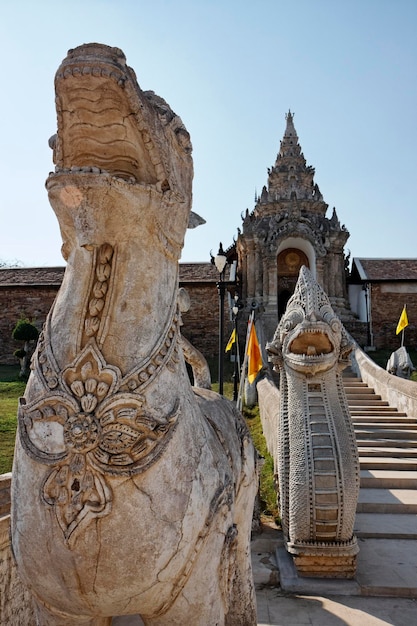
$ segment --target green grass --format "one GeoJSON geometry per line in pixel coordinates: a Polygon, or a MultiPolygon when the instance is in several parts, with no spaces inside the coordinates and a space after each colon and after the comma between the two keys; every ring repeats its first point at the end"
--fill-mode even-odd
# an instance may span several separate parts
{"type": "Polygon", "coordinates": [[[277,501],[277,493],[275,488],[274,473],[274,465],[273,460],[267,449],[266,442],[263,433],[259,413],[259,406],[251,408],[244,407],[243,412],[250,431],[255,446],[261,456],[264,460],[260,472],[260,489],[261,515],[274,520],[277,525],[280,525],[279,512],[277,501]]]}
{"type": "Polygon", "coordinates": [[[20,380],[18,376],[19,368],[11,366],[0,366],[0,474],[11,471],[13,458],[15,437],[17,422],[17,412],[18,398],[23,395],[26,383],[20,380]]]}

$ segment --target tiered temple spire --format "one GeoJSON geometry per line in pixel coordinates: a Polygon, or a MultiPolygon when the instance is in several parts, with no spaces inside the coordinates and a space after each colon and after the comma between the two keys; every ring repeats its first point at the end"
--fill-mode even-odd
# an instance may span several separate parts
{"type": "Polygon", "coordinates": [[[344,317],[348,307],[345,281],[343,248],[349,236],[345,227],[341,226],[335,210],[329,220],[326,216],[328,207],[314,178],[316,169],[306,163],[294,124],[294,114],[290,109],[286,115],[286,127],[274,165],[268,169],[268,180],[256,202],[252,212],[247,212],[243,218],[243,228],[238,237],[237,248],[242,276],[243,297],[249,302],[260,301],[269,329],[275,328],[277,316],[285,309],[286,300],[293,290],[302,264],[307,265],[327,294],[336,310],[344,317]]]}

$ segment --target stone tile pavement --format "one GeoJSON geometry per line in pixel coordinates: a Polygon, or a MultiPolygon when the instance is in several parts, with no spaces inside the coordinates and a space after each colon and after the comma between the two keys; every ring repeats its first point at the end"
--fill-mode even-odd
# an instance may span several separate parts
{"type": "Polygon", "coordinates": [[[355,581],[342,581],[311,579],[297,579],[294,566],[283,545],[281,533],[276,529],[264,526],[264,532],[252,540],[252,560],[256,589],[258,626],[417,626],[417,597],[385,597],[360,594],[369,593],[371,588],[383,593],[389,581],[395,594],[399,585],[403,585],[402,589],[410,589],[412,594],[417,586],[417,555],[411,555],[415,565],[414,569],[406,568],[407,579],[400,580],[398,570],[395,566],[396,561],[405,559],[403,545],[397,545],[397,555],[383,549],[386,542],[382,541],[379,548],[371,541],[360,542],[361,556],[358,567],[358,574],[355,581]],[[384,586],[380,587],[381,579],[384,586]]]}
{"type": "Polygon", "coordinates": [[[311,596],[285,593],[281,589],[266,588],[257,592],[258,616],[258,626],[415,626],[417,622],[417,603],[416,599],[351,596],[311,596]]]}
{"type": "MultiPolygon", "coordinates": [[[[380,597],[360,595],[367,592],[368,587],[360,585],[360,576],[367,572],[366,583],[374,583],[370,579],[373,575],[372,563],[376,560],[377,565],[375,575],[381,571],[384,581],[392,579],[392,585],[396,585],[396,570],[392,562],[392,554],[388,553],[384,561],[384,552],[378,551],[371,543],[369,550],[362,548],[362,560],[356,581],[338,581],[311,579],[302,579],[298,580],[284,549],[281,532],[264,524],[262,533],[252,540],[252,561],[254,578],[256,589],[258,626],[417,626],[417,597],[380,597]]],[[[143,623],[137,615],[113,618],[112,626],[142,626],[143,623]]],[[[410,584],[417,588],[417,576],[410,570],[411,581],[404,581],[411,589],[410,584]]],[[[197,625],[191,621],[186,626],[216,626],[211,624],[197,625]]],[[[401,545],[398,552],[401,559],[401,545]]]]}

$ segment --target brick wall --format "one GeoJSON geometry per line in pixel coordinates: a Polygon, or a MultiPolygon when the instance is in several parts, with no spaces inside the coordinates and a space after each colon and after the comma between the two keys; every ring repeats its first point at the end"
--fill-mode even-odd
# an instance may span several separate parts
{"type": "MultiPolygon", "coordinates": [[[[22,346],[22,342],[15,341],[11,335],[17,320],[22,316],[29,317],[40,331],[58,291],[58,287],[48,286],[32,287],[14,287],[0,288],[0,364],[12,365],[19,363],[13,355],[14,351],[22,346]]],[[[182,333],[207,357],[212,357],[218,354],[218,328],[219,324],[218,313],[218,293],[215,283],[183,283],[190,296],[191,304],[189,311],[183,314],[183,322],[182,333]]],[[[230,330],[226,311],[225,316],[225,336],[230,330]]]]}
{"type": "Polygon", "coordinates": [[[396,335],[396,328],[405,303],[407,306],[407,312],[409,323],[405,330],[404,341],[404,345],[410,347],[417,347],[417,295],[414,284],[407,285],[407,283],[373,283],[371,287],[371,309],[374,344],[377,349],[384,348],[389,348],[395,350],[401,346],[401,335],[396,335]]]}
{"type": "Polygon", "coordinates": [[[46,318],[58,290],[58,287],[45,286],[34,287],[22,286],[16,286],[0,289],[0,364],[18,364],[18,360],[13,355],[14,351],[23,346],[23,342],[15,341],[11,335],[17,321],[22,317],[26,317],[40,330],[46,318]]]}
{"type": "MultiPolygon", "coordinates": [[[[21,343],[12,339],[11,334],[18,319],[22,316],[28,317],[40,330],[56,296],[59,286],[55,285],[0,285],[0,364],[18,364],[17,359],[13,355],[15,350],[21,347],[21,343]]],[[[376,348],[397,349],[401,343],[401,338],[395,335],[395,331],[404,303],[407,303],[408,318],[410,323],[405,332],[405,345],[417,347],[417,283],[372,283],[371,296],[374,343],[376,348]]],[[[183,314],[183,323],[182,332],[207,358],[218,356],[218,295],[215,278],[210,276],[208,280],[201,280],[201,265],[187,264],[187,278],[179,283],[186,288],[190,296],[191,304],[189,311],[183,314]]],[[[366,324],[355,322],[346,325],[348,330],[361,346],[367,345],[366,324]]],[[[225,342],[232,331],[228,315],[226,297],[225,302],[225,342]]]]}
{"type": "MultiPolygon", "coordinates": [[[[218,356],[219,331],[219,298],[217,289],[215,284],[197,285],[183,284],[190,296],[191,304],[190,310],[182,315],[184,325],[181,330],[182,334],[207,358],[218,356]]],[[[228,304],[226,295],[225,302],[224,325],[224,339],[226,343],[232,330],[232,324],[229,319],[228,304]]]]}

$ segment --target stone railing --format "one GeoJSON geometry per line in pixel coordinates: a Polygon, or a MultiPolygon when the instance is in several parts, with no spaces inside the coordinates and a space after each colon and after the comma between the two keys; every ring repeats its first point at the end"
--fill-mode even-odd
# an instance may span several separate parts
{"type": "Polygon", "coordinates": [[[18,577],[17,571],[12,554],[10,540],[10,497],[11,473],[0,475],[0,624],[10,626],[35,626],[35,619],[32,604],[31,596],[18,577]]]}
{"type": "Polygon", "coordinates": [[[356,374],[361,377],[366,384],[374,389],[376,394],[380,395],[382,399],[388,402],[391,406],[396,407],[399,411],[404,412],[410,417],[417,417],[417,382],[404,379],[390,374],[385,370],[379,366],[357,345],[352,357],[352,367],[356,374]]]}

